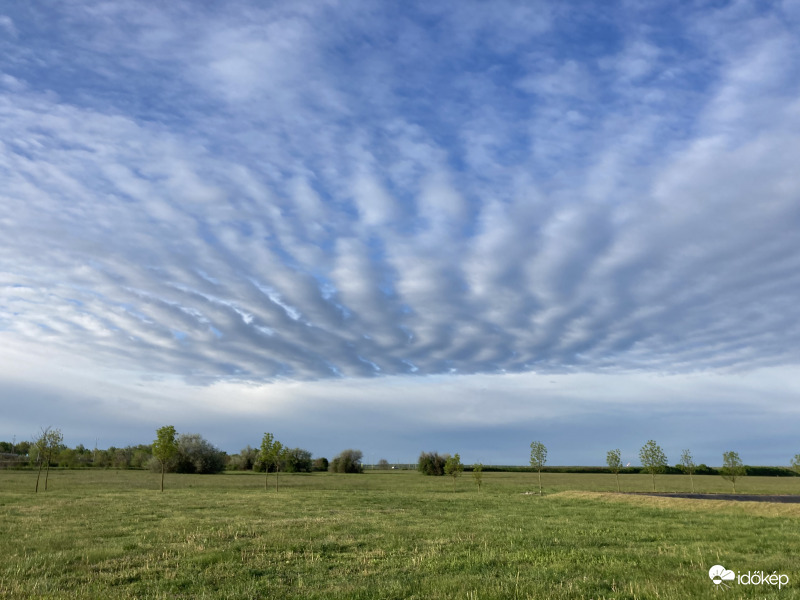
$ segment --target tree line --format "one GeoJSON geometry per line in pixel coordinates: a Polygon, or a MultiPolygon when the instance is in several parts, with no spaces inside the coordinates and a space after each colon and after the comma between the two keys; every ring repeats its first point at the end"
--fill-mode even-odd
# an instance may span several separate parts
{"type": "MultiPolygon", "coordinates": [[[[568,472],[588,471],[595,472],[609,472],[615,475],[618,491],[620,491],[619,475],[624,472],[632,473],[643,471],[651,475],[653,491],[655,491],[655,476],[664,473],[681,473],[689,476],[692,494],[694,492],[693,475],[707,475],[718,474],[731,483],[735,494],[737,481],[748,474],[759,475],[800,475],[800,454],[795,455],[790,462],[790,470],[770,467],[749,467],[744,464],[736,451],[723,452],[723,466],[719,469],[714,469],[703,464],[696,464],[690,449],[682,450],[679,463],[674,467],[669,467],[667,457],[662,448],[653,440],[648,440],[638,452],[642,467],[631,468],[629,463],[624,466],[620,449],[608,450],[606,457],[607,467],[568,469],[561,468],[556,470],[568,472]]],[[[435,476],[451,475],[455,487],[455,480],[466,467],[461,464],[459,455],[440,454],[436,452],[421,452],[416,469],[424,475],[435,476]]],[[[546,469],[547,449],[542,441],[533,441],[530,446],[530,467],[520,468],[511,467],[503,468],[491,467],[485,468],[480,462],[468,468],[472,470],[475,483],[480,489],[483,470],[532,470],[536,472],[539,489],[539,494],[543,493],[541,474],[546,469]]]]}
{"type": "MultiPolygon", "coordinates": [[[[274,472],[276,489],[279,484],[279,473],[298,473],[320,471],[339,473],[363,473],[362,451],[353,449],[344,450],[331,461],[324,457],[312,459],[312,453],[302,448],[285,446],[270,433],[265,433],[258,449],[248,445],[237,454],[229,455],[195,433],[178,433],[172,425],[159,428],[153,443],[120,448],[88,449],[81,444],[72,449],[64,445],[61,430],[51,427],[43,428],[32,441],[10,442],[0,440],[0,466],[37,468],[36,492],[44,470],[44,490],[48,487],[50,467],[95,467],[137,469],[147,468],[161,473],[162,487],[165,473],[213,474],[228,470],[264,472],[266,488],[268,475],[274,472]]],[[[693,475],[718,474],[730,482],[735,493],[736,481],[748,474],[759,475],[791,474],[790,471],[771,467],[746,467],[736,451],[723,452],[723,467],[719,470],[695,463],[690,449],[683,450],[676,467],[670,467],[663,449],[653,440],[648,440],[638,453],[642,467],[623,466],[621,451],[617,449],[608,450],[606,457],[607,468],[583,468],[581,470],[606,471],[615,475],[619,491],[619,474],[627,472],[646,472],[651,475],[654,491],[656,474],[681,473],[688,475],[694,492],[693,475]]],[[[498,467],[485,467],[480,463],[469,466],[462,465],[459,454],[452,455],[433,452],[421,452],[416,469],[424,475],[453,477],[453,484],[466,468],[472,471],[474,481],[480,489],[484,470],[498,470],[498,467]]],[[[539,490],[542,494],[541,472],[547,469],[547,448],[540,440],[531,443],[530,469],[537,471],[539,490]]],[[[791,459],[791,470],[800,476],[800,453],[791,459]]],[[[388,462],[381,458],[378,468],[389,468],[388,462]]],[[[504,470],[520,470],[512,467],[504,470]]]]}
{"type": "Polygon", "coordinates": [[[230,470],[264,472],[266,488],[268,475],[274,472],[276,491],[279,485],[278,473],[298,473],[318,471],[329,471],[337,473],[363,473],[362,451],[352,449],[344,450],[331,461],[324,457],[313,459],[310,451],[297,447],[289,447],[274,438],[273,434],[265,433],[258,449],[248,445],[237,454],[229,455],[196,433],[178,433],[173,425],[167,425],[156,430],[156,439],[151,443],[122,448],[88,449],[81,444],[72,449],[63,444],[63,435],[60,429],[51,427],[42,428],[39,434],[31,441],[0,442],[0,467],[23,468],[27,467],[37,469],[35,492],[39,491],[41,475],[44,471],[43,489],[47,491],[50,467],[73,468],[89,467],[135,469],[148,469],[161,474],[161,490],[163,490],[165,473],[212,474],[230,470]]]}

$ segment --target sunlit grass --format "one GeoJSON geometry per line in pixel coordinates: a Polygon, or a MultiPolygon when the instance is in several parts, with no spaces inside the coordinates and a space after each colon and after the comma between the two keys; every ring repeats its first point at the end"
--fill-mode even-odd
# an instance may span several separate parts
{"type": "MultiPolygon", "coordinates": [[[[616,486],[612,475],[543,474],[545,497],[523,494],[538,488],[533,474],[485,473],[483,491],[479,492],[467,474],[458,481],[455,494],[448,479],[424,477],[413,472],[382,472],[359,475],[281,475],[281,492],[263,490],[263,474],[229,474],[209,476],[168,475],[164,494],[158,492],[158,475],[136,471],[54,472],[50,492],[34,495],[31,473],[0,471],[0,598],[674,598],[717,597],[707,574],[709,566],[720,563],[731,569],[788,572],[792,583],[779,592],[766,586],[736,589],[736,597],[793,597],[800,574],[797,564],[800,506],[669,499],[612,494],[616,486]]],[[[794,493],[800,484],[794,479],[750,478],[740,483],[743,492],[794,493]]],[[[698,491],[729,491],[720,477],[694,478],[698,491]]],[[[649,475],[627,475],[620,478],[629,491],[649,490],[649,475]]],[[[679,476],[657,477],[664,491],[686,490],[679,476]]]]}

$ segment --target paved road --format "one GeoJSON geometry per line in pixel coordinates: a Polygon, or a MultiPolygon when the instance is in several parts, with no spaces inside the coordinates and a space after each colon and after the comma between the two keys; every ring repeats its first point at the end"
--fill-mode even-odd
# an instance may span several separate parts
{"type": "Polygon", "coordinates": [[[767,502],[788,503],[800,503],[800,495],[766,495],[744,494],[714,494],[670,493],[632,493],[635,495],[643,495],[661,497],[716,500],[735,501],[767,502]]]}

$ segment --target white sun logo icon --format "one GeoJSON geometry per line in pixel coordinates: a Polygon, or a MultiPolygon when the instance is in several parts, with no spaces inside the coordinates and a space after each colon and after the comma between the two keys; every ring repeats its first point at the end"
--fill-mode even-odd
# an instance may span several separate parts
{"type": "Polygon", "coordinates": [[[724,582],[734,580],[735,576],[734,571],[725,569],[722,565],[714,565],[709,570],[709,576],[715,585],[720,585],[724,588],[729,588],[732,587],[724,582]]]}

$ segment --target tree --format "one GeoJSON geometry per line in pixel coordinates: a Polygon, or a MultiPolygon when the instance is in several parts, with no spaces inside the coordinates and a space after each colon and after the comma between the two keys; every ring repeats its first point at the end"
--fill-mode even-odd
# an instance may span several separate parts
{"type": "Polygon", "coordinates": [[[482,484],[482,475],[483,467],[482,463],[477,463],[472,466],[472,476],[473,480],[478,487],[480,492],[482,484]]]}
{"type": "Polygon", "coordinates": [[[721,470],[721,474],[724,479],[729,480],[732,484],[734,494],[736,490],[735,486],[737,478],[743,477],[746,473],[746,470],[737,452],[731,451],[723,452],[723,466],[721,470]]]}
{"type": "Polygon", "coordinates": [[[795,472],[796,474],[800,475],[800,454],[796,454],[793,458],[791,462],[791,467],[795,472]]]}
{"type": "Polygon", "coordinates": [[[312,453],[307,450],[299,448],[287,448],[285,451],[284,459],[282,463],[284,471],[289,473],[310,472],[312,471],[312,453]]]}
{"type": "Polygon", "coordinates": [[[60,430],[49,427],[42,428],[39,437],[32,443],[36,451],[36,459],[39,464],[35,489],[38,494],[39,481],[42,468],[46,466],[45,492],[47,491],[49,474],[50,463],[54,455],[60,448],[63,441],[63,436],[60,430]]]}
{"type": "Polygon", "coordinates": [[[389,464],[387,460],[382,458],[378,462],[378,469],[383,470],[388,470],[389,468],[389,464]]]}
{"type": "Polygon", "coordinates": [[[422,452],[419,457],[417,469],[424,475],[436,476],[440,476],[444,475],[444,469],[448,456],[442,456],[437,453],[439,452],[422,452]]]}
{"type": "Polygon", "coordinates": [[[545,445],[539,441],[533,441],[530,446],[531,447],[530,462],[531,466],[537,470],[538,474],[538,479],[541,496],[543,494],[541,481],[541,471],[546,462],[547,456],[547,450],[545,445]]]}
{"type": "Polygon", "coordinates": [[[181,473],[209,474],[222,472],[225,468],[226,454],[214,446],[199,434],[180,434],[177,438],[177,462],[175,466],[175,471],[181,473]]]}
{"type": "Polygon", "coordinates": [[[455,455],[447,459],[445,465],[444,470],[445,474],[451,476],[453,480],[453,489],[455,493],[456,478],[462,474],[464,467],[460,460],[460,456],[457,452],[455,455]]]}
{"type": "Polygon", "coordinates": [[[693,475],[696,469],[696,466],[693,460],[693,457],[689,449],[682,450],[680,461],[680,467],[684,472],[688,474],[690,478],[691,488],[691,492],[694,493],[693,479],[693,475]]]}
{"type": "Polygon", "coordinates": [[[280,441],[275,441],[273,445],[273,451],[271,455],[271,462],[275,469],[276,493],[279,489],[279,473],[282,463],[286,457],[287,450],[280,441]]]}
{"type": "MultiPolygon", "coordinates": [[[[275,440],[274,436],[270,433],[265,433],[263,437],[258,456],[258,460],[264,465],[265,475],[265,491],[267,490],[268,476],[270,466],[278,464],[280,454],[282,454],[283,447],[281,443],[275,440]]],[[[278,487],[277,474],[276,470],[276,492],[278,487]]]]}
{"type": "Polygon", "coordinates": [[[325,457],[321,457],[314,460],[312,464],[312,470],[318,472],[323,471],[328,471],[329,465],[329,460],[325,457]]]}
{"type": "Polygon", "coordinates": [[[329,470],[334,473],[363,473],[363,468],[361,462],[363,454],[360,450],[348,449],[343,451],[330,462],[329,470]]]}
{"type": "Polygon", "coordinates": [[[639,453],[640,459],[645,470],[651,474],[652,478],[653,491],[655,492],[655,475],[665,470],[667,463],[667,458],[662,449],[654,440],[650,440],[640,449],[639,453]]]}
{"type": "Polygon", "coordinates": [[[621,458],[621,451],[618,449],[614,449],[607,452],[607,464],[610,470],[616,477],[616,481],[618,489],[618,492],[620,492],[619,473],[623,465],[621,458]]]}
{"type": "Polygon", "coordinates": [[[164,475],[167,464],[178,452],[178,445],[176,439],[176,430],[174,426],[170,425],[157,429],[157,439],[153,442],[152,449],[153,456],[159,461],[161,468],[161,492],[163,492],[164,486],[164,475]]]}
{"type": "Polygon", "coordinates": [[[258,459],[258,451],[249,445],[248,445],[239,452],[240,453],[228,457],[228,469],[236,471],[246,471],[253,470],[255,464],[258,459]]]}

